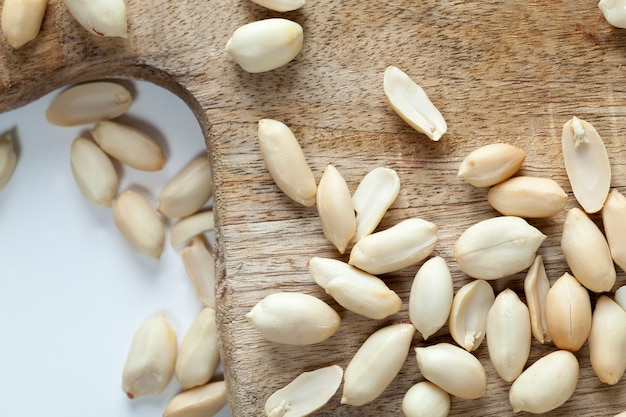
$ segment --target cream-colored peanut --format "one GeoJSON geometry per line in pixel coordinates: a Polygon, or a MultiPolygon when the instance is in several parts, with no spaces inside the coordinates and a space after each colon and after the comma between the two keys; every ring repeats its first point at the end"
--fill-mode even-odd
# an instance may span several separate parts
{"type": "Polygon", "coordinates": [[[528,308],[519,298],[515,292],[508,288],[499,293],[489,311],[487,318],[487,329],[486,333],[489,358],[499,376],[506,382],[512,382],[522,373],[530,354],[532,335],[528,308]]]}
{"type": "Polygon", "coordinates": [[[62,0],[70,13],[83,28],[93,35],[100,37],[117,37],[126,38],[128,35],[126,6],[124,0],[62,0]]]}
{"type": "Polygon", "coordinates": [[[518,216],[525,218],[539,218],[552,216],[558,213],[564,208],[567,201],[567,195],[557,182],[548,178],[544,178],[524,176],[516,176],[508,179],[491,187],[488,193],[487,198],[490,205],[496,210],[504,215],[518,216]]]}
{"type": "Polygon", "coordinates": [[[416,264],[430,255],[434,249],[437,241],[437,226],[430,222],[416,218],[404,220],[388,229],[363,237],[352,248],[348,263],[369,273],[377,275],[395,271],[416,264]]]}
{"type": "Polygon", "coordinates": [[[611,290],[616,281],[616,272],[607,241],[602,232],[594,222],[581,209],[574,207],[567,212],[563,226],[561,241],[561,248],[566,261],[574,277],[589,290],[599,293],[611,290]]]}
{"type": "Polygon", "coordinates": [[[454,248],[454,257],[462,271],[474,278],[489,280],[499,279],[522,271],[531,265],[536,255],[537,250],[546,238],[544,234],[521,218],[514,216],[500,216],[481,221],[471,226],[462,233],[456,242],[454,248]]]}
{"type": "Polygon", "coordinates": [[[626,7],[624,7],[624,2],[621,0],[599,0],[598,6],[602,13],[606,21],[611,25],[615,27],[623,29],[626,28],[626,7]]]}
{"type": "Polygon", "coordinates": [[[10,46],[16,49],[20,48],[32,40],[39,34],[48,1],[46,0],[5,0],[2,6],[1,23],[2,29],[10,46]]]}
{"type": "Polygon", "coordinates": [[[224,50],[246,71],[252,73],[266,72],[282,67],[294,59],[301,50],[303,43],[303,29],[299,24],[293,21],[281,18],[271,18],[252,22],[238,28],[227,42],[224,50]]]}
{"type": "Polygon", "coordinates": [[[91,133],[96,143],[108,154],[114,158],[136,169],[144,171],[157,171],[162,169],[165,164],[165,156],[159,144],[151,137],[142,131],[130,126],[117,122],[105,120],[97,123],[91,131],[91,133]]]}
{"type": "Polygon", "coordinates": [[[447,417],[449,413],[451,403],[449,394],[438,386],[428,381],[422,381],[412,386],[406,393],[403,398],[402,405],[402,411],[405,417],[447,417]]]}
{"type": "Polygon", "coordinates": [[[595,213],[600,211],[608,195],[611,181],[611,168],[605,144],[595,128],[590,123],[574,117],[564,124],[562,135],[562,149],[565,167],[575,198],[587,213],[595,213]]]}
{"type": "Polygon", "coordinates": [[[182,340],[177,356],[174,370],[176,378],[183,389],[185,390],[208,383],[217,368],[219,364],[220,358],[218,347],[218,342],[216,318],[216,313],[214,309],[209,307],[204,307],[196,317],[182,340]]]}
{"type": "Polygon", "coordinates": [[[452,304],[454,292],[452,276],[446,263],[442,257],[437,256],[428,260],[420,267],[413,280],[409,297],[409,314],[410,320],[425,340],[439,330],[448,320],[452,304]]]}
{"type": "Polygon", "coordinates": [[[531,327],[532,333],[536,340],[543,344],[552,340],[547,326],[546,317],[546,300],[548,291],[550,287],[549,281],[546,274],[542,256],[538,254],[528,271],[524,280],[524,289],[527,305],[529,310],[531,327]]]}
{"type": "Polygon", "coordinates": [[[626,271],[626,243],[623,238],[626,234],[626,197],[615,188],[609,194],[602,210],[602,220],[607,241],[613,261],[623,270],[626,271]]]}
{"type": "Polygon", "coordinates": [[[579,374],[579,367],[578,360],[570,351],[558,350],[539,359],[524,371],[511,385],[509,393],[509,400],[514,412],[524,411],[536,414],[546,413],[559,407],[569,399],[575,390],[578,382],[579,374]]]}
{"type": "Polygon", "coordinates": [[[255,3],[262,6],[274,11],[283,12],[292,11],[300,8],[305,4],[305,0],[251,0],[255,3]]]}
{"type": "Polygon", "coordinates": [[[408,75],[398,68],[394,66],[390,66],[385,69],[383,84],[385,94],[392,108],[406,123],[419,132],[424,134],[434,141],[438,141],[447,131],[447,125],[442,115],[429,98],[423,89],[411,79],[408,75]]]}
{"type": "Polygon", "coordinates": [[[332,336],[339,328],[341,321],[340,316],[327,304],[318,298],[304,293],[290,292],[277,292],[269,295],[255,305],[246,316],[265,338],[273,342],[292,345],[308,345],[322,342],[332,336]]]}
{"type": "Polygon", "coordinates": [[[213,183],[211,166],[207,155],[203,155],[194,159],[188,164],[167,183],[159,195],[157,201],[157,210],[164,215],[170,218],[180,218],[189,216],[200,210],[205,203],[209,200],[213,193],[213,183]]]}
{"type": "Polygon", "coordinates": [[[383,319],[400,311],[402,307],[402,300],[393,290],[389,289],[385,283],[377,277],[371,276],[367,278],[363,276],[355,277],[345,277],[339,276],[331,280],[325,288],[326,292],[334,298],[336,302],[348,310],[365,317],[378,320],[383,319]]]}
{"type": "Polygon", "coordinates": [[[376,228],[388,209],[398,196],[400,189],[400,180],[398,174],[390,168],[378,167],[369,172],[361,181],[352,197],[352,201],[356,215],[356,220],[357,228],[352,240],[355,242],[359,240],[363,237],[372,233],[376,228]]]}
{"type": "Polygon", "coordinates": [[[225,381],[215,381],[202,386],[196,387],[178,394],[171,399],[164,410],[163,417],[212,417],[218,413],[227,403],[228,399],[228,393],[225,381]]]}
{"type": "Polygon", "coordinates": [[[317,189],[317,184],[314,176],[307,162],[302,149],[295,136],[288,126],[279,121],[271,119],[261,119],[258,123],[258,137],[260,149],[266,166],[272,178],[281,191],[294,201],[308,207],[315,204],[317,189]]]}
{"type": "Polygon", "coordinates": [[[617,303],[606,295],[601,295],[598,299],[592,317],[591,328],[588,339],[590,362],[594,372],[602,382],[611,385],[617,384],[622,377],[626,368],[626,326],[626,311],[617,303]]]}
{"type": "Polygon", "coordinates": [[[7,183],[13,172],[17,161],[17,157],[13,143],[12,133],[8,133],[0,136],[0,190],[2,190],[7,183]]]}
{"type": "Polygon", "coordinates": [[[177,352],[177,339],[175,333],[163,315],[160,314],[145,321],[137,330],[133,338],[123,370],[122,381],[122,389],[130,399],[147,395],[157,395],[164,391],[173,375],[177,352]]]}
{"type": "Polygon", "coordinates": [[[615,301],[625,310],[626,310],[626,285],[622,285],[615,291],[614,296],[615,301]]]}
{"type": "Polygon", "coordinates": [[[201,237],[194,237],[191,241],[185,248],[181,250],[181,257],[188,276],[191,280],[198,300],[206,307],[211,307],[215,308],[216,304],[215,296],[215,278],[216,274],[215,267],[215,259],[210,249],[201,237]]]}
{"type": "Polygon", "coordinates": [[[341,384],[343,377],[343,369],[337,365],[332,365],[321,368],[311,371],[302,373],[284,387],[274,392],[265,402],[265,412],[268,417],[291,417],[306,416],[311,414],[323,407],[335,394],[341,384]]]}
{"type": "Polygon", "coordinates": [[[458,171],[457,176],[475,187],[488,187],[501,182],[509,178],[518,171],[527,156],[524,151],[511,145],[504,143],[495,143],[482,146],[471,152],[461,163],[458,171]]]}
{"type": "Polygon", "coordinates": [[[165,241],[165,229],[163,224],[156,212],[146,198],[135,191],[128,190],[123,192],[118,196],[113,205],[113,218],[118,228],[126,240],[136,252],[146,254],[155,259],[159,259],[162,253],[165,241]]]}
{"type": "Polygon", "coordinates": [[[438,386],[451,395],[466,399],[476,399],[481,397],[486,393],[487,379],[485,369],[479,360],[471,353],[457,346],[444,342],[424,347],[419,347],[415,349],[417,362],[419,370],[424,378],[438,386]]]}
{"type": "Polygon", "coordinates": [[[76,126],[86,124],[96,123],[102,120],[108,120],[119,116],[126,112],[133,102],[131,94],[126,88],[117,83],[105,81],[97,81],[73,86],[61,92],[51,103],[46,111],[46,117],[49,123],[59,126],[76,126]]]}
{"type": "Polygon", "coordinates": [[[195,237],[214,230],[215,224],[213,210],[206,210],[195,213],[179,220],[170,227],[170,243],[173,247],[177,247],[181,245],[186,244],[195,237]]]}
{"type": "Polygon", "coordinates": [[[334,245],[342,255],[355,234],[357,225],[355,213],[350,192],[345,180],[338,170],[330,163],[326,168],[318,186],[316,200],[318,214],[322,225],[322,230],[327,239],[334,245]]]}
{"type": "Polygon", "coordinates": [[[333,258],[313,257],[307,262],[307,268],[309,271],[315,282],[323,288],[326,288],[328,284],[333,279],[340,276],[343,277],[358,279],[370,279],[374,276],[359,269],[347,263],[333,258]]]}
{"type": "Polygon", "coordinates": [[[344,374],[344,383],[341,403],[356,406],[364,405],[378,398],[389,385],[397,375],[404,364],[408,355],[415,329],[413,325],[401,323],[386,326],[373,333],[361,346],[349,363],[344,374]]]}
{"type": "Polygon", "coordinates": [[[489,311],[493,304],[495,299],[495,294],[490,284],[483,280],[473,280],[460,288],[455,295],[452,302],[449,318],[448,325],[452,338],[462,347],[468,351],[473,351],[477,349],[482,342],[485,336],[487,328],[487,319],[489,311]]]}
{"type": "Polygon", "coordinates": [[[74,140],[70,149],[70,159],[72,172],[82,194],[89,200],[99,205],[110,208],[118,189],[119,182],[116,170],[111,160],[101,148],[91,140],[80,137],[74,140]]]}
{"type": "Polygon", "coordinates": [[[591,328],[592,314],[591,302],[588,291],[569,273],[564,273],[560,278],[556,280],[547,293],[546,302],[546,322],[554,344],[561,349],[568,350],[574,352],[579,350],[587,339],[591,328]]]}

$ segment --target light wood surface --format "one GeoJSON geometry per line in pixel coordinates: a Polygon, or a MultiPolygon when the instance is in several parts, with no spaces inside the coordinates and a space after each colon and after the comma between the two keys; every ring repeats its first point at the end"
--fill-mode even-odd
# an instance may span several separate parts
{"type": "MultiPolygon", "coordinates": [[[[448,260],[457,288],[470,280],[455,265],[451,248],[459,234],[472,223],[497,215],[486,202],[486,189],[477,189],[455,178],[460,161],[472,150],[486,143],[507,142],[524,149],[528,155],[520,173],[553,178],[570,193],[567,208],[576,206],[564,169],[560,149],[561,126],[574,115],[592,122],[606,142],[613,167],[613,186],[626,193],[626,148],[622,144],[626,129],[626,31],[609,27],[593,0],[517,1],[310,0],[301,10],[282,14],[268,11],[247,0],[128,1],[129,39],[105,39],[94,37],[73,21],[59,0],[50,0],[40,37],[16,52],[0,40],[0,111],[11,110],[63,85],[107,77],[128,77],[152,81],[180,95],[196,114],[205,133],[214,168],[217,223],[219,324],[223,362],[234,416],[262,416],[265,398],[302,372],[335,363],[345,367],[366,337],[385,324],[408,320],[407,305],[410,285],[419,265],[382,277],[405,301],[402,312],[382,321],[369,320],[343,310],[312,282],[305,265],[313,255],[343,259],[323,236],[315,207],[304,208],[286,198],[273,183],[261,159],[256,139],[256,122],[263,117],[279,119],[292,127],[318,180],[327,164],[333,163],[345,177],[352,192],[365,174],[378,165],[396,169],[402,182],[400,195],[379,226],[381,230],[413,215],[434,222],[439,226],[439,241],[434,252],[448,260]],[[281,290],[302,291],[321,297],[338,310],[343,320],[340,331],[324,343],[306,347],[281,346],[265,341],[243,315],[265,295],[281,290]],[[224,52],[225,43],[237,26],[276,15],[298,21],[305,30],[304,48],[292,63],[271,73],[246,74],[224,52]],[[382,73],[389,64],[400,67],[423,87],[447,120],[449,131],[437,144],[412,130],[391,110],[382,92],[382,73]]],[[[626,381],[611,387],[601,383],[590,368],[587,346],[576,354],[581,364],[580,381],[572,399],[548,416],[611,416],[626,409],[626,381]]],[[[380,399],[359,408],[339,405],[340,391],[318,415],[398,416],[405,391],[421,379],[412,349],[401,372],[380,399]]],[[[512,416],[507,385],[493,372],[484,342],[476,353],[489,373],[486,396],[473,401],[452,398],[451,416],[512,416]]],[[[541,250],[551,282],[568,270],[559,247],[564,212],[548,219],[530,221],[548,236],[541,250]]],[[[497,292],[509,286],[522,294],[523,273],[491,283],[497,292]]],[[[426,343],[416,335],[412,347],[451,340],[446,326],[426,343]]],[[[533,341],[530,363],[556,348],[533,341]]],[[[620,269],[616,287],[626,282],[620,269]]]]}

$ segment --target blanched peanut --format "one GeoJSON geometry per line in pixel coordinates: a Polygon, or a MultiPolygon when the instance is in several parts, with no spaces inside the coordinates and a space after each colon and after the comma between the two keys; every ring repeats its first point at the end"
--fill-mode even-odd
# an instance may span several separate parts
{"type": "Polygon", "coordinates": [[[402,405],[402,411],[405,417],[447,417],[450,410],[450,397],[448,393],[434,384],[428,381],[423,381],[414,385],[408,390],[403,398],[402,405]]]}
{"type": "Polygon", "coordinates": [[[353,238],[354,243],[363,237],[372,233],[376,228],[388,209],[398,196],[400,189],[400,180],[398,174],[390,168],[378,167],[369,172],[361,181],[353,195],[352,200],[356,214],[356,220],[357,228],[353,238]]]}
{"type": "Polygon", "coordinates": [[[592,369],[601,381],[610,385],[616,385],[622,377],[626,368],[626,326],[626,311],[618,304],[606,295],[601,295],[598,299],[592,317],[591,330],[588,339],[590,359],[592,369]]]}
{"type": "Polygon", "coordinates": [[[551,341],[551,337],[547,327],[546,316],[546,300],[548,291],[550,287],[549,281],[546,274],[542,256],[538,254],[528,271],[524,280],[524,289],[527,305],[529,310],[531,327],[533,336],[542,344],[551,341]]]}
{"type": "Polygon", "coordinates": [[[163,413],[163,417],[213,417],[227,404],[228,394],[225,381],[215,381],[202,386],[196,387],[178,394],[171,399],[163,413]]]}
{"type": "Polygon", "coordinates": [[[326,168],[317,188],[316,204],[324,235],[337,249],[343,255],[349,243],[352,239],[356,231],[356,218],[351,196],[349,189],[343,177],[333,165],[329,164],[326,168]]]}
{"type": "Polygon", "coordinates": [[[74,140],[70,149],[70,159],[72,172],[81,192],[87,199],[96,204],[106,207],[111,207],[114,198],[117,192],[119,183],[117,173],[111,160],[101,148],[92,141],[85,138],[79,137],[74,140]]]}
{"type": "Polygon", "coordinates": [[[488,187],[501,182],[507,179],[517,172],[527,156],[524,151],[511,145],[504,143],[493,143],[495,144],[484,145],[473,151],[464,159],[460,165],[457,177],[462,179],[476,187],[488,187]]]}
{"type": "Polygon", "coordinates": [[[495,300],[495,294],[490,284],[483,280],[474,280],[460,287],[453,299],[449,317],[448,325],[452,338],[462,347],[468,351],[473,351],[477,349],[482,342],[486,333],[488,313],[495,300]]]}
{"type": "Polygon", "coordinates": [[[188,164],[167,183],[159,195],[157,201],[157,210],[164,215],[170,218],[179,218],[189,216],[199,211],[202,207],[211,198],[213,191],[213,183],[211,166],[207,155],[203,155],[194,159],[188,164]]]}
{"type": "Polygon", "coordinates": [[[564,208],[567,201],[567,195],[560,185],[551,179],[525,176],[518,176],[506,180],[491,187],[488,193],[487,198],[490,205],[496,210],[504,215],[518,216],[525,218],[537,218],[548,217],[557,214],[564,208]]]}

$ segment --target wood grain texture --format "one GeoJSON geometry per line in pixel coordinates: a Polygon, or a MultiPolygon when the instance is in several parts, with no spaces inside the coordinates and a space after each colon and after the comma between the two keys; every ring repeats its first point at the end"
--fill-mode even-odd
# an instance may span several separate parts
{"type": "MultiPolygon", "coordinates": [[[[273,183],[261,159],[256,137],[256,122],[265,116],[288,123],[298,138],[318,180],[327,164],[332,162],[345,177],[352,192],[365,174],[378,165],[397,170],[402,184],[400,195],[381,223],[380,230],[409,217],[418,216],[439,225],[439,240],[435,253],[447,259],[457,289],[470,279],[457,268],[452,255],[453,244],[461,232],[475,222],[496,215],[486,202],[486,189],[473,188],[455,177],[460,162],[470,151],[486,143],[507,142],[524,149],[528,155],[520,173],[553,178],[570,194],[567,208],[576,206],[564,169],[560,149],[561,127],[573,115],[592,122],[606,142],[613,167],[613,186],[626,193],[626,147],[622,144],[626,128],[626,31],[609,27],[593,0],[504,1],[312,0],[300,10],[282,14],[268,11],[247,0],[128,1],[129,39],[101,39],[90,34],[73,21],[59,0],[50,1],[40,36],[17,52],[0,40],[0,111],[11,110],[63,85],[108,77],[126,77],[151,81],[181,95],[201,122],[214,168],[218,253],[218,313],[222,354],[234,416],[262,416],[265,398],[302,372],[335,363],[345,367],[366,337],[383,325],[408,320],[407,303],[411,282],[419,265],[382,277],[405,301],[401,313],[380,322],[362,318],[339,307],[311,279],[305,265],[313,255],[346,260],[324,239],[315,208],[304,208],[288,200],[273,183]],[[338,310],[344,322],[338,333],[324,343],[306,347],[282,346],[266,342],[243,316],[261,297],[280,290],[301,291],[319,296],[338,310]],[[269,73],[251,75],[241,70],[222,49],[238,25],[276,15],[295,20],[304,27],[305,47],[291,64],[269,73]],[[447,120],[449,131],[437,144],[412,130],[389,108],[382,91],[382,74],[388,64],[400,67],[423,87],[447,120]]],[[[611,416],[626,409],[626,381],[610,387],[601,383],[591,370],[586,346],[576,354],[581,364],[581,378],[573,398],[549,416],[611,416]]],[[[412,350],[401,372],[380,399],[359,408],[339,405],[340,391],[317,416],[397,416],[405,390],[421,379],[412,350]]],[[[511,416],[507,385],[494,374],[484,342],[476,353],[488,371],[487,395],[477,400],[452,399],[451,416],[511,416]]],[[[547,219],[530,221],[549,236],[540,249],[552,282],[568,269],[558,245],[565,212],[547,219]]],[[[491,283],[497,292],[509,286],[522,295],[523,273],[491,283]]],[[[556,348],[533,342],[530,363],[556,348]]],[[[451,340],[446,326],[427,343],[451,340]]],[[[616,287],[625,283],[624,271],[619,271],[616,287]]],[[[416,336],[412,347],[428,344],[416,336]]]]}

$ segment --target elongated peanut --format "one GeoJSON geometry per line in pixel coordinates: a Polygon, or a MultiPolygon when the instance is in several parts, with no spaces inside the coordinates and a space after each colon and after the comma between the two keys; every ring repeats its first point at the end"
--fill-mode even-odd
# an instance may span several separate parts
{"type": "Polygon", "coordinates": [[[460,165],[457,177],[462,179],[476,187],[488,187],[501,182],[507,179],[517,172],[527,156],[524,151],[511,145],[504,143],[495,143],[482,146],[468,154],[460,165]]]}
{"type": "Polygon", "coordinates": [[[170,229],[170,243],[174,248],[187,243],[196,236],[201,235],[207,232],[213,231],[215,226],[214,215],[213,210],[205,210],[181,219],[174,223],[170,229]]]}
{"type": "Polygon", "coordinates": [[[565,259],[575,278],[588,289],[597,293],[611,290],[616,281],[616,272],[607,241],[599,228],[581,209],[574,207],[568,211],[563,224],[563,230],[561,240],[561,246],[565,259]]]}
{"type": "Polygon", "coordinates": [[[490,280],[502,278],[522,271],[530,266],[535,258],[536,252],[546,237],[542,232],[530,225],[524,219],[514,216],[501,216],[481,221],[471,226],[463,232],[456,242],[454,248],[454,256],[461,270],[474,278],[490,280]]]}
{"type": "Polygon", "coordinates": [[[111,160],[101,148],[92,141],[85,138],[79,137],[74,140],[71,146],[70,153],[71,168],[74,177],[83,195],[89,200],[99,205],[106,207],[111,207],[114,198],[117,192],[119,183],[116,171],[111,160]]]}
{"type": "Polygon", "coordinates": [[[94,123],[104,120],[115,118],[123,114],[132,105],[132,97],[130,92],[120,84],[106,81],[100,81],[76,85],[69,88],[60,93],[51,103],[46,111],[46,117],[49,123],[60,126],[75,126],[94,123]]]}
{"type": "Polygon", "coordinates": [[[121,123],[105,120],[97,123],[95,127],[91,130],[92,135],[97,144],[108,154],[114,158],[136,169],[146,171],[157,171],[163,168],[165,164],[165,157],[161,148],[157,142],[145,133],[133,127],[121,123]]]}
{"type": "Polygon", "coordinates": [[[343,379],[343,369],[337,365],[331,365],[308,372],[302,373],[284,387],[274,392],[265,402],[265,412],[268,417],[308,416],[323,407],[336,393],[343,379]]]}
{"type": "Polygon", "coordinates": [[[424,134],[434,141],[438,141],[447,131],[447,125],[442,115],[429,98],[423,89],[411,79],[408,75],[398,68],[394,66],[388,66],[385,71],[383,82],[384,92],[392,108],[406,123],[419,132],[424,134]]]}
{"type": "Polygon", "coordinates": [[[317,189],[316,204],[324,235],[338,250],[343,255],[349,243],[352,239],[356,231],[356,219],[353,205],[349,189],[343,177],[333,165],[329,164],[324,172],[317,189]]]}
{"type": "Polygon", "coordinates": [[[303,42],[303,29],[299,24],[293,21],[281,18],[270,18],[249,23],[238,28],[227,42],[224,50],[246,71],[252,73],[266,72],[276,69],[285,65],[295,58],[302,48],[303,42]]]}
{"type": "Polygon", "coordinates": [[[312,257],[307,264],[308,269],[315,282],[323,288],[327,287],[331,280],[337,277],[344,277],[356,279],[370,279],[374,276],[342,261],[336,259],[319,257],[312,257]]]}
{"type": "Polygon", "coordinates": [[[358,276],[345,277],[339,276],[331,280],[325,288],[327,293],[332,296],[335,300],[339,304],[348,310],[366,317],[374,319],[382,319],[399,312],[402,307],[402,300],[393,290],[389,289],[383,281],[374,276],[367,277],[363,276],[358,276]]]}
{"type": "Polygon", "coordinates": [[[462,347],[468,351],[472,351],[476,350],[483,340],[485,336],[487,325],[487,319],[489,311],[495,300],[495,294],[490,284],[483,280],[474,280],[462,286],[457,292],[453,299],[450,312],[448,325],[452,338],[462,347]]]}
{"type": "Polygon", "coordinates": [[[358,241],[364,236],[371,234],[376,228],[388,209],[398,196],[400,188],[400,182],[398,174],[390,168],[378,167],[369,172],[361,181],[352,197],[352,201],[356,215],[356,222],[357,226],[356,231],[353,237],[353,241],[358,241]]]}
{"type": "Polygon", "coordinates": [[[266,166],[272,178],[278,187],[291,199],[307,207],[315,204],[317,189],[316,181],[306,159],[301,147],[293,133],[284,123],[271,119],[261,119],[258,123],[258,136],[260,149],[266,166]]]}
{"type": "Polygon", "coordinates": [[[209,200],[213,193],[213,183],[211,167],[207,155],[203,155],[194,159],[188,164],[173,178],[164,187],[158,197],[157,202],[157,210],[164,215],[170,218],[179,218],[188,216],[193,214],[200,210],[205,203],[209,200]]]}
{"type": "Polygon", "coordinates": [[[402,405],[402,411],[405,417],[447,417],[450,410],[450,397],[448,393],[434,384],[428,381],[422,381],[412,386],[406,393],[403,398],[402,405]]]}
{"type": "Polygon", "coordinates": [[[626,312],[621,306],[606,295],[601,295],[598,299],[592,317],[591,330],[588,339],[590,362],[593,370],[600,380],[605,383],[611,385],[617,384],[622,377],[626,368],[626,333],[626,312]]]}
{"type": "Polygon", "coordinates": [[[611,180],[611,168],[604,142],[594,127],[586,121],[574,117],[564,124],[562,135],[562,149],[565,167],[575,197],[586,213],[595,213],[601,210],[609,192],[611,180]]]}
{"type": "Polygon", "coordinates": [[[424,347],[419,347],[415,349],[418,366],[422,376],[451,395],[466,399],[474,399],[482,397],[485,393],[487,382],[486,373],[482,364],[473,354],[457,346],[444,342],[424,347]]]}
{"type": "Polygon", "coordinates": [[[591,302],[588,291],[569,273],[564,273],[560,278],[556,280],[547,293],[546,304],[546,320],[549,332],[555,345],[560,348],[574,352],[580,349],[587,339],[591,328],[592,314],[591,302]]]}
{"type": "Polygon", "coordinates": [[[215,261],[214,256],[201,237],[194,237],[191,241],[185,248],[181,250],[181,257],[188,276],[191,280],[198,300],[206,307],[211,307],[215,308],[216,304],[215,295],[215,261]]]}
{"type": "Polygon", "coordinates": [[[407,358],[415,329],[413,325],[401,323],[386,326],[376,331],[363,343],[349,363],[344,374],[344,383],[341,403],[356,406],[364,405],[378,398],[398,374],[407,358]]]}
{"type": "Polygon", "coordinates": [[[388,229],[363,237],[352,248],[348,263],[371,274],[382,274],[395,271],[415,264],[429,256],[433,251],[437,241],[437,226],[430,222],[416,218],[404,220],[388,229]]]}
{"type": "Polygon", "coordinates": [[[163,315],[160,314],[145,321],[137,330],[133,338],[123,370],[122,389],[131,399],[139,396],[160,394],[167,386],[173,375],[177,351],[177,341],[175,333],[163,315]]]}
{"type": "Polygon", "coordinates": [[[178,394],[171,399],[164,410],[163,417],[211,417],[215,415],[226,405],[228,400],[227,389],[225,381],[215,381],[202,386],[196,387],[178,394]]]}
{"type": "Polygon", "coordinates": [[[606,21],[611,25],[618,28],[626,28],[626,11],[624,7],[623,1],[619,0],[599,0],[598,6],[602,13],[606,21]]]}
{"type": "Polygon", "coordinates": [[[509,393],[509,399],[514,412],[525,411],[536,414],[546,413],[559,407],[569,399],[575,390],[578,382],[579,374],[579,367],[578,360],[570,351],[558,350],[539,359],[524,371],[511,385],[509,393]]]}
{"type": "Polygon", "coordinates": [[[35,38],[39,33],[47,5],[48,0],[5,0],[2,6],[1,25],[7,41],[11,47],[18,49],[35,38]]]}
{"type": "Polygon", "coordinates": [[[524,280],[524,290],[527,304],[529,311],[532,334],[541,344],[552,341],[547,325],[546,316],[546,300],[548,291],[550,287],[549,281],[546,274],[542,256],[538,254],[528,271],[524,280]]]}
{"type": "Polygon", "coordinates": [[[626,271],[626,245],[623,239],[626,234],[626,197],[615,188],[609,194],[602,210],[602,219],[607,242],[609,247],[612,259],[622,270],[626,271]]]}
{"type": "Polygon", "coordinates": [[[425,340],[440,329],[448,320],[452,304],[454,291],[452,277],[448,267],[445,261],[442,257],[437,256],[428,260],[420,267],[413,280],[410,292],[409,301],[409,314],[410,320],[425,340]]]}
{"type": "Polygon", "coordinates": [[[125,38],[128,36],[127,23],[127,15],[126,6],[124,0],[63,0],[63,2],[72,16],[75,18],[77,22],[93,35],[100,37],[118,37],[125,38]]]}
{"type": "Polygon", "coordinates": [[[17,158],[13,143],[12,134],[8,133],[0,137],[0,190],[2,190],[7,183],[13,172],[17,161],[17,158]]]}
{"type": "Polygon", "coordinates": [[[327,304],[318,298],[304,293],[290,292],[277,292],[269,295],[255,305],[246,316],[265,338],[273,342],[294,345],[308,345],[322,342],[332,336],[339,328],[341,320],[338,314],[327,304]]]}
{"type": "Polygon", "coordinates": [[[280,12],[292,11],[297,9],[301,7],[305,4],[305,0],[251,0],[255,3],[272,10],[280,12]]]}
{"type": "Polygon", "coordinates": [[[163,223],[159,218],[156,212],[145,197],[134,191],[128,190],[121,193],[114,202],[113,209],[113,216],[115,223],[126,240],[136,252],[146,254],[158,260],[162,253],[165,241],[165,231],[163,223]]]}
{"type": "Polygon", "coordinates": [[[507,288],[499,293],[489,311],[487,318],[487,330],[486,334],[489,357],[498,375],[506,382],[512,382],[521,374],[529,357],[531,346],[531,328],[528,308],[519,298],[515,292],[507,288]]]}
{"type": "Polygon", "coordinates": [[[491,187],[488,193],[487,198],[490,205],[499,212],[504,215],[518,216],[525,218],[537,218],[548,217],[557,214],[564,208],[567,201],[567,195],[557,182],[551,179],[525,176],[517,176],[506,180],[491,187]]]}
{"type": "Polygon", "coordinates": [[[182,341],[177,355],[174,372],[177,379],[181,386],[184,390],[206,384],[212,377],[219,364],[220,357],[218,347],[216,316],[215,309],[206,307],[201,310],[188,330],[182,341]]]}

